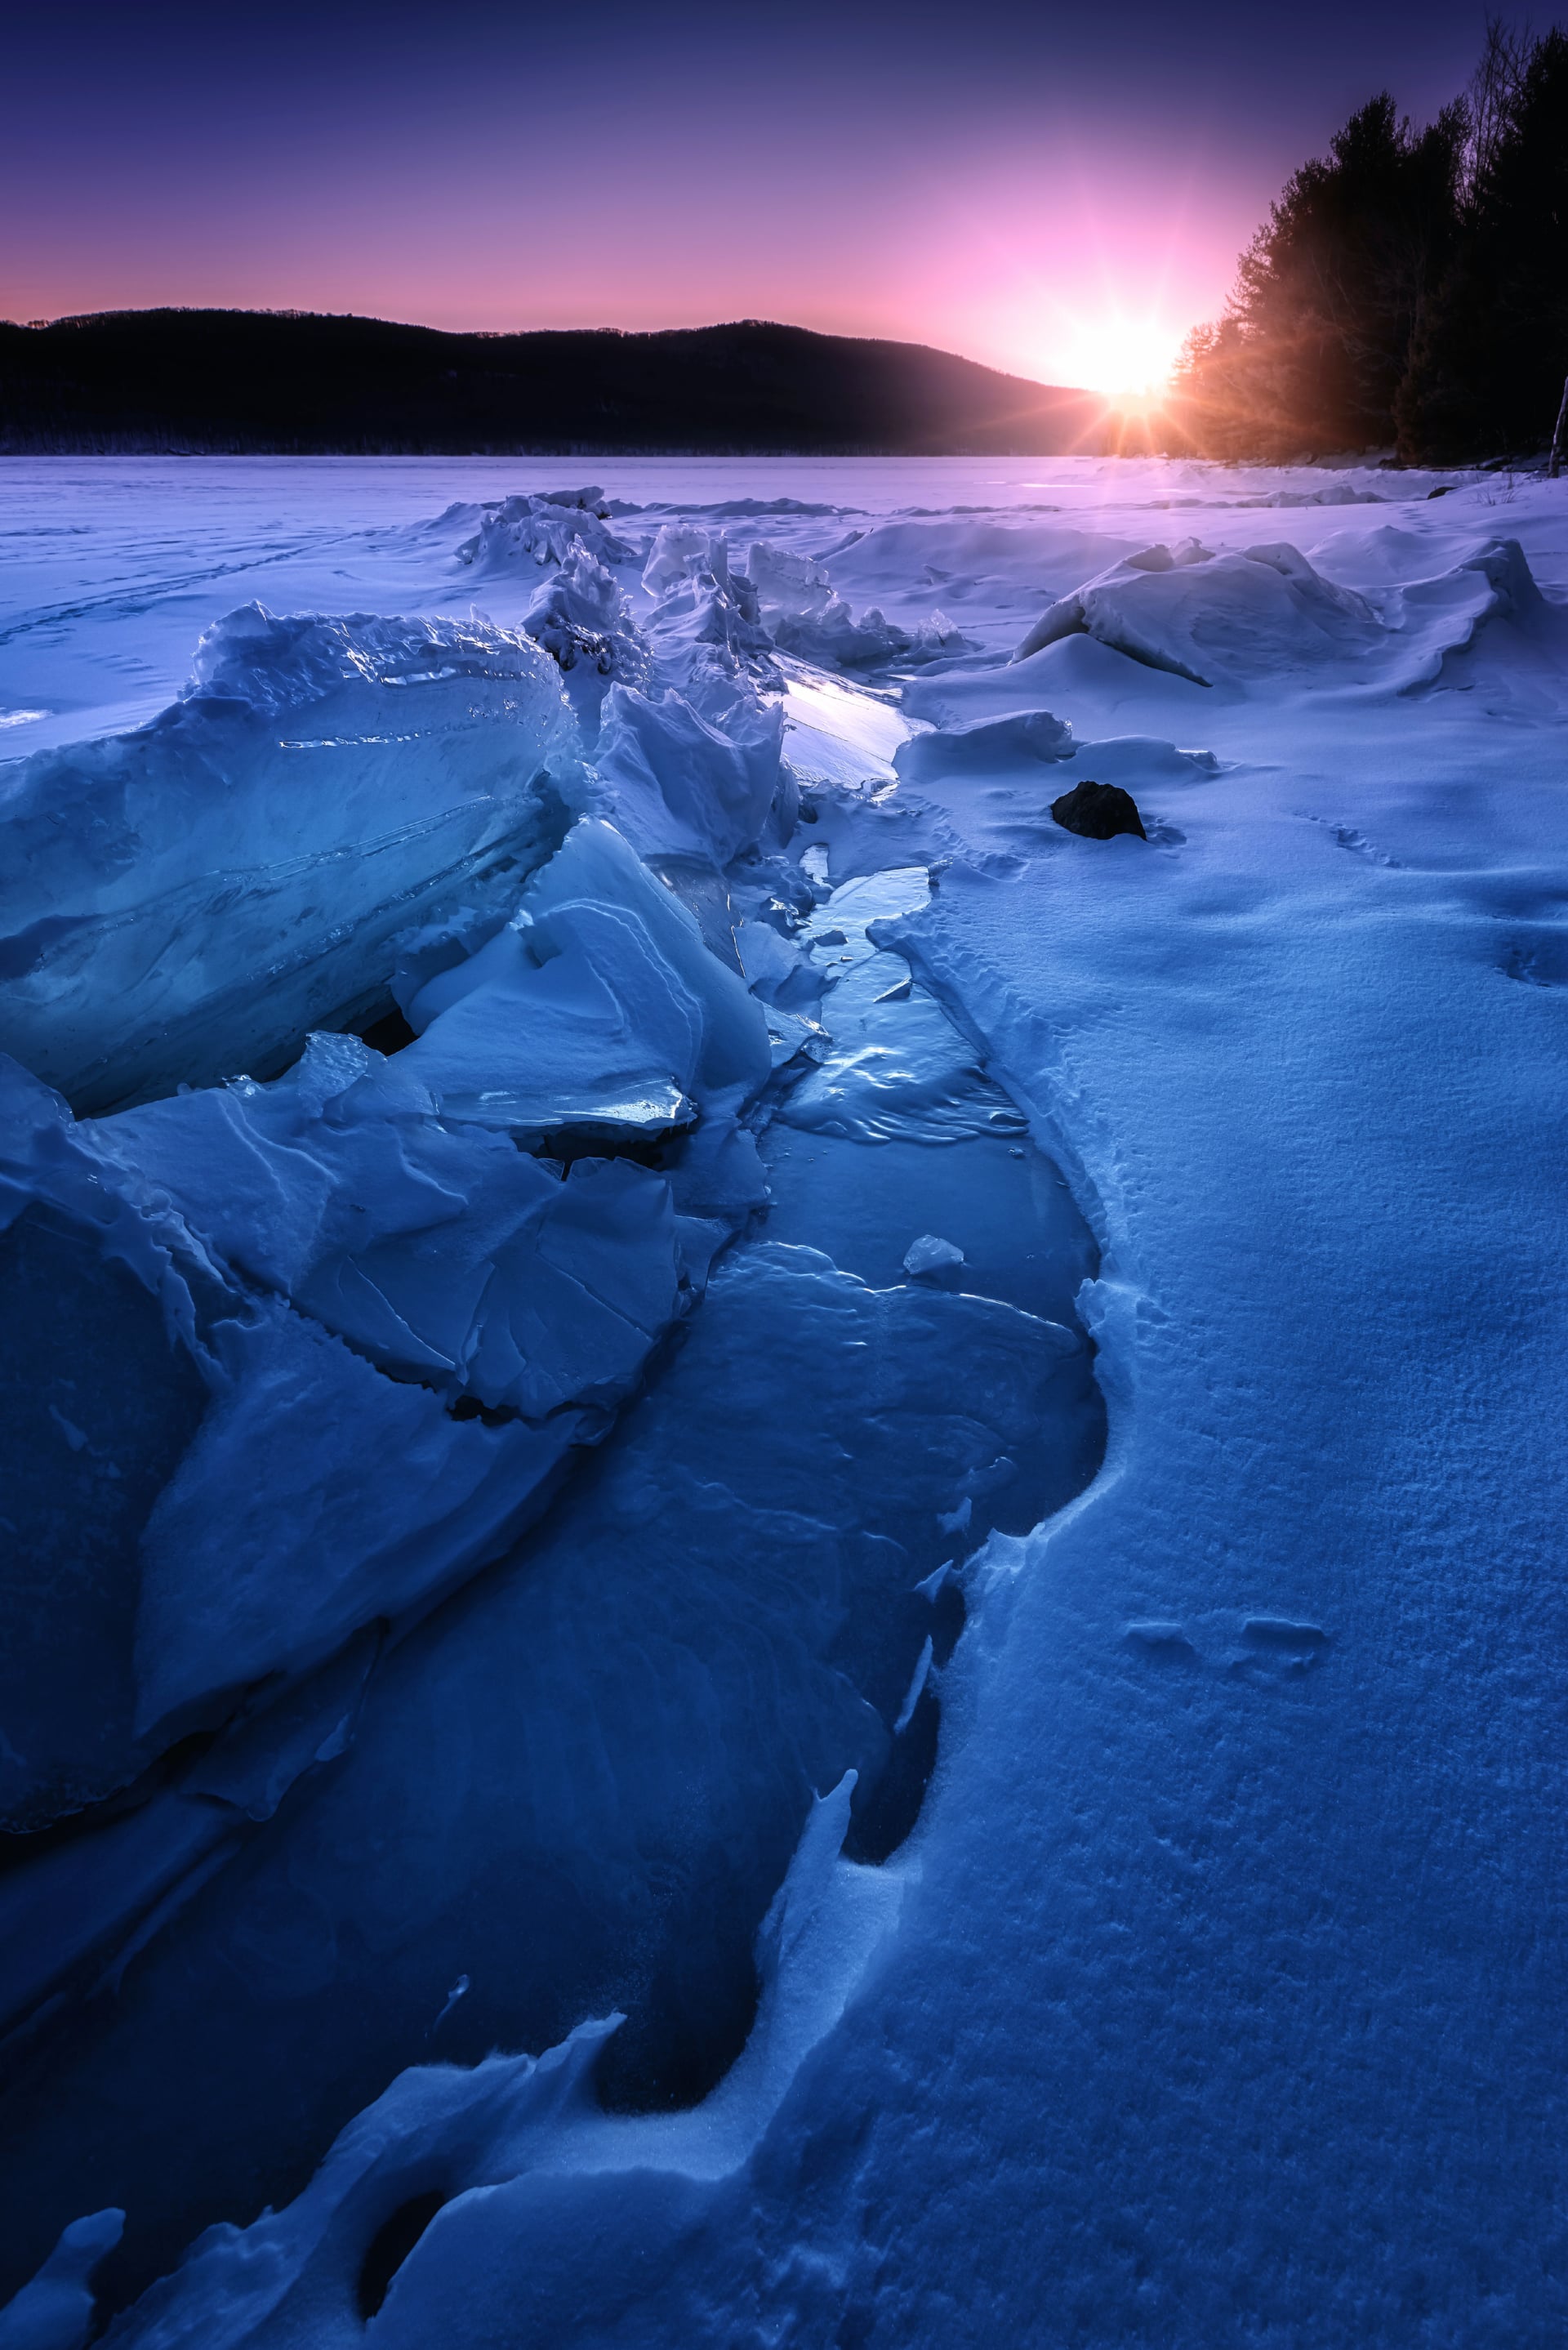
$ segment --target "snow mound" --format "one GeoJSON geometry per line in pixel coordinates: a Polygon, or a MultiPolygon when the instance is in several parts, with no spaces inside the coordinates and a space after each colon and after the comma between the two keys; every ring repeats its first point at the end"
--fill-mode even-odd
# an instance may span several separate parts
{"type": "Polygon", "coordinates": [[[1245,503],[1264,508],[1291,509],[1386,504],[1386,500],[1376,492],[1357,488],[1348,484],[1333,484],[1315,490],[1282,489],[1245,503]]]}
{"type": "MultiPolygon", "coordinates": [[[[350,2345],[363,2339],[367,2314],[405,2344],[441,2334],[455,2274],[464,2274],[473,2303],[519,2342],[563,2344],[648,2296],[649,2249],[720,2212],[809,2054],[836,2024],[873,1955],[898,1921],[905,1888],[894,1873],[856,1866],[840,1857],[856,1777],[852,1769],[826,1795],[813,1798],[788,1871],[754,1938],[760,2009],[750,2043],[732,2074],[697,2113],[630,2118],[604,2112],[594,2074],[623,2018],[615,2013],[584,2022],[540,2056],[492,2054],[472,2067],[431,2064],[406,2070],[341,2132],[310,2182],[292,2201],[243,2227],[213,2227],[115,2329],[124,2350],[234,2350],[266,2344],[350,2345]]],[[[68,2229],[69,2242],[12,2307],[85,2269],[114,2238],[112,2213],[68,2229]]]]}
{"type": "Polygon", "coordinates": [[[1211,556],[1190,542],[1182,548],[1154,547],[1120,561],[1100,577],[1054,603],[1023,639],[1014,657],[1020,661],[1073,635],[1086,635],[1151,669],[1168,671],[1201,686],[1336,667],[1365,658],[1382,643],[1384,632],[1376,612],[1362,596],[1325,580],[1296,549],[1285,546],[1255,547],[1238,555],[1211,556]]]}
{"type": "Polygon", "coordinates": [[[1043,709],[994,719],[955,730],[938,729],[911,737],[895,751],[893,764],[900,777],[917,781],[940,775],[988,772],[1018,764],[1058,762],[1073,758],[1078,750],[1071,726],[1043,709]]]}
{"type": "Polygon", "coordinates": [[[577,545],[601,563],[613,564],[633,561],[636,550],[607,525],[607,508],[598,489],[513,495],[485,508],[477,532],[456,548],[457,560],[481,577],[505,577],[532,567],[564,564],[577,545]]]}
{"type": "Polygon", "coordinates": [[[882,523],[858,536],[854,544],[826,558],[840,594],[902,599],[937,590],[946,605],[980,599],[986,582],[1014,591],[1061,593],[1126,552],[1127,539],[1055,522],[1023,524],[979,518],[945,517],[939,519],[900,519],[882,523]]]}
{"type": "Polygon", "coordinates": [[[1220,771],[1220,762],[1211,751],[1182,749],[1163,739],[1147,735],[1127,734],[1075,744],[1068,755],[1086,769],[1091,768],[1099,780],[1118,783],[1161,781],[1192,784],[1213,779],[1220,771]]]}
{"type": "Polygon", "coordinates": [[[1406,682],[1415,686],[1435,682],[1450,669],[1495,642],[1502,656],[1501,668],[1516,679],[1519,654],[1545,655],[1548,669],[1560,677],[1563,657],[1568,654],[1568,622],[1542,595],[1519,541],[1501,538],[1482,544],[1446,572],[1395,588],[1385,608],[1389,623],[1420,650],[1406,682]]]}
{"type": "Polygon", "coordinates": [[[97,2305],[89,2279],[99,2262],[119,2241],[123,2229],[124,2212],[112,2207],[73,2221],[64,2230],[53,2253],[34,2278],[0,2314],[0,2350],[83,2350],[93,2331],[97,2305]]]}
{"type": "Polygon", "coordinates": [[[500,901],[556,846],[585,788],[574,727],[555,666],[528,638],[474,620],[272,616],[258,604],[232,614],[202,639],[189,691],[145,728],[0,765],[0,1044],[87,1110],[211,1080],[236,1068],[277,1066],[312,1026],[356,1019],[381,996],[393,932],[466,894],[500,901]]]}
{"type": "Polygon", "coordinates": [[[1277,691],[1282,681],[1322,689],[1372,687],[1405,691],[1435,681],[1447,657],[1469,648],[1482,624],[1500,618],[1535,629],[1547,611],[1517,541],[1499,540],[1484,545],[1441,575],[1373,597],[1329,580],[1295,547],[1280,543],[1213,556],[1191,540],[1175,550],[1158,546],[1129,557],[1051,607],[1019,645],[1013,660],[1021,662],[1075,637],[1086,637],[1154,671],[1167,672],[1205,687],[1277,691]]]}

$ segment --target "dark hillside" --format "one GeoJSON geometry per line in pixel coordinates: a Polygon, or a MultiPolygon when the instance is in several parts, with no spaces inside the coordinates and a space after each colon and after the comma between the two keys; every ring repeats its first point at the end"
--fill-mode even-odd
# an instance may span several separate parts
{"type": "Polygon", "coordinates": [[[350,317],[234,311],[159,310],[97,315],[29,326],[0,323],[0,450],[412,453],[764,452],[1043,454],[1100,448],[1105,404],[1093,394],[1038,385],[922,346],[835,337],[760,321],[656,333],[576,330],[497,335],[457,334],[350,317]]]}

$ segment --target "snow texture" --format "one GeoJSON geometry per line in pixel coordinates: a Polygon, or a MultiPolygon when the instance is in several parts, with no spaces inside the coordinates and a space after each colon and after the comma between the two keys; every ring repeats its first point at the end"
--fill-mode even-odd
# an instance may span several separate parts
{"type": "Polygon", "coordinates": [[[1544,481],[1105,461],[617,462],[604,489],[527,488],[514,463],[11,461],[17,554],[0,589],[0,1338],[4,1399],[0,2176],[6,2209],[0,2350],[348,2350],[1142,2344],[1166,2350],[1556,2342],[1563,2334],[1561,1651],[1564,1317],[1562,1258],[1568,506],[1544,481]],[[1078,838],[1050,806],[1087,780],[1133,795],[1149,837],[1078,838]]]}

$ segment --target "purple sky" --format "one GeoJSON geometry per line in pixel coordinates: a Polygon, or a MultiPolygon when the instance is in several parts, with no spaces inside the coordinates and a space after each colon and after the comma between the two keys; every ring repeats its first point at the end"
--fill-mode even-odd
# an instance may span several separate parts
{"type": "Polygon", "coordinates": [[[1350,108],[1385,84],[1413,114],[1428,116],[1466,80],[1482,30],[1480,6],[1340,0],[1292,8],[1126,0],[1117,5],[858,0],[668,5],[304,5],[287,0],[255,7],[54,0],[8,19],[0,161],[0,314],[18,318],[165,302],[347,310],[452,327],[689,325],[745,316],[926,341],[1047,380],[1083,380],[1175,336],[1221,304],[1238,253],[1291,168],[1318,151],[1350,108]]]}

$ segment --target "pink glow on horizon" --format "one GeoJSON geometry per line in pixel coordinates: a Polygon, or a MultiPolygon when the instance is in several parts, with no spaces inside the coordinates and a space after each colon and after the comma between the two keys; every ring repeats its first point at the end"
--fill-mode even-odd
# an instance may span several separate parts
{"type": "Polygon", "coordinates": [[[1469,73],[1480,21],[1469,0],[1429,0],[1414,45],[1407,0],[1320,0],[1314,10],[1257,10],[1226,0],[1173,12],[1165,0],[1121,0],[1114,21],[1060,0],[990,0],[959,13],[926,0],[596,0],[592,10],[498,0],[443,11],[392,0],[276,0],[262,19],[187,0],[70,0],[69,6],[16,10],[8,28],[6,139],[0,142],[0,314],[21,318],[166,304],[342,310],[456,328],[691,326],[750,316],[932,344],[1040,380],[1158,365],[1189,326],[1219,313],[1243,248],[1287,174],[1384,81],[1426,120],[1469,73]]]}
{"type": "Polygon", "coordinates": [[[360,172],[350,185],[226,185],[203,211],[151,186],[123,219],[41,220],[30,249],[13,247],[0,265],[0,315],[24,318],[165,304],[348,311],[466,330],[578,326],[658,328],[759,316],[839,333],[929,343],[1037,380],[1079,381],[1116,321],[1137,323],[1147,339],[1173,347],[1190,324],[1219,310],[1256,206],[1241,189],[1203,182],[1195,169],[1174,192],[1168,168],[1091,169],[1065,140],[1030,165],[957,157],[943,173],[881,172],[864,187],[754,175],[747,205],[714,208],[710,189],[679,185],[650,204],[618,173],[578,192],[556,218],[541,220],[537,191],[520,188],[514,169],[466,165],[460,200],[424,158],[415,171],[360,172]]]}

